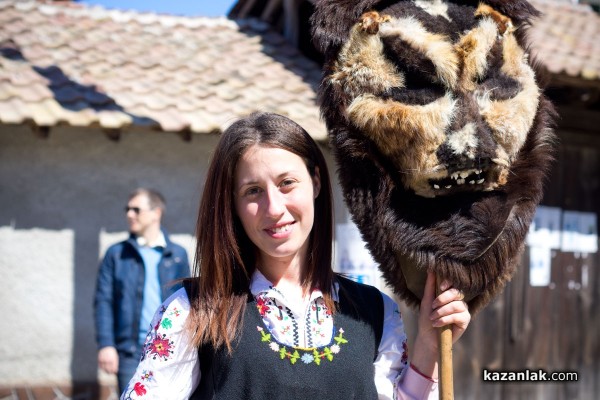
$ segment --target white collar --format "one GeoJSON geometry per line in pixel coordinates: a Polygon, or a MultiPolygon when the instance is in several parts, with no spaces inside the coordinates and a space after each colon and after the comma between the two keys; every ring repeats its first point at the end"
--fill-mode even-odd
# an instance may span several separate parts
{"type": "Polygon", "coordinates": [[[147,239],[142,236],[136,236],[136,240],[137,244],[141,247],[150,247],[152,248],[157,247],[166,248],[167,242],[166,244],[166,239],[164,233],[160,230],[159,234],[154,241],[150,242],[146,240],[147,239]]]}
{"type": "MultiPolygon", "coordinates": [[[[284,294],[279,291],[258,269],[255,269],[252,275],[250,283],[250,290],[253,296],[255,297],[260,294],[263,293],[271,297],[284,299],[285,298],[284,294]]],[[[333,300],[337,302],[339,298],[338,295],[339,285],[336,281],[334,284],[334,289],[332,294],[333,300]]],[[[321,290],[315,289],[310,296],[310,301],[323,296],[321,290]]]]}

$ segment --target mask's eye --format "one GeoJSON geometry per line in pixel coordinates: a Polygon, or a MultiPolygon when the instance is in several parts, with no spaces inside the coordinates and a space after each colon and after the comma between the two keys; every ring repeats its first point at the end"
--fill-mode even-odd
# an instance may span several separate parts
{"type": "Polygon", "coordinates": [[[523,86],[516,80],[504,74],[498,69],[491,69],[484,77],[478,80],[476,90],[479,95],[484,95],[488,96],[490,100],[494,100],[498,101],[507,100],[513,98],[523,90],[523,86]]]}
{"type": "Polygon", "coordinates": [[[507,100],[513,98],[523,90],[522,85],[514,79],[502,74],[483,79],[476,90],[481,93],[485,93],[489,96],[490,100],[497,100],[495,101],[507,100]]]}
{"type": "Polygon", "coordinates": [[[501,69],[504,62],[500,48],[497,46],[488,54],[487,61],[488,67],[484,76],[479,78],[476,82],[476,91],[478,95],[484,95],[488,96],[490,100],[494,100],[498,101],[511,99],[521,92],[523,88],[522,84],[515,79],[503,73],[501,69]]]}
{"type": "Polygon", "coordinates": [[[437,84],[427,83],[425,78],[421,75],[417,73],[405,73],[406,79],[406,85],[402,88],[391,88],[382,93],[381,97],[385,99],[391,99],[398,102],[409,105],[425,105],[433,102],[444,96],[445,90],[442,85],[437,84]]]}
{"type": "Polygon", "coordinates": [[[435,67],[432,62],[423,55],[411,48],[408,44],[397,38],[388,37],[383,39],[384,43],[384,52],[387,58],[395,64],[397,69],[404,77],[404,87],[399,88],[397,87],[386,90],[381,96],[408,105],[426,105],[444,96],[446,89],[437,79],[435,67]]]}

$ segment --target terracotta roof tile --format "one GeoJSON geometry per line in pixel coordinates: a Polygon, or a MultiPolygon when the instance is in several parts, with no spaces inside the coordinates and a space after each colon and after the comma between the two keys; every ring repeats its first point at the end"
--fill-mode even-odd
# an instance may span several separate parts
{"type": "Polygon", "coordinates": [[[49,4],[34,1],[0,0],[0,123],[18,124],[32,121],[41,126],[64,124],[79,126],[99,126],[109,129],[144,127],[169,131],[186,131],[206,133],[222,130],[240,116],[255,110],[272,111],[288,115],[310,130],[311,134],[319,140],[326,139],[325,127],[319,118],[314,91],[320,76],[319,66],[301,55],[279,35],[269,30],[269,26],[257,20],[230,21],[224,18],[192,18],[112,10],[73,3],[49,4]]]}
{"type": "Polygon", "coordinates": [[[6,101],[0,102],[0,110],[6,123],[13,123],[18,124],[24,122],[26,116],[24,114],[25,105],[22,100],[13,97],[6,101]]]}
{"type": "Polygon", "coordinates": [[[563,74],[572,77],[590,80],[600,80],[600,16],[587,5],[575,4],[566,0],[531,0],[531,3],[543,13],[542,17],[534,21],[531,31],[532,53],[554,74],[563,74]]]}
{"type": "Polygon", "coordinates": [[[53,94],[51,90],[49,90],[47,86],[37,83],[35,83],[21,90],[21,97],[27,102],[39,102],[45,99],[53,98],[53,94]]]}

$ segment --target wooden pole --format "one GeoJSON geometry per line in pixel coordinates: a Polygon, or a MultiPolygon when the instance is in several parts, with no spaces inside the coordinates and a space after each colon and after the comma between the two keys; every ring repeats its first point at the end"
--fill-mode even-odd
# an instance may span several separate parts
{"type": "MultiPolygon", "coordinates": [[[[452,348],[452,325],[447,325],[438,329],[439,337],[439,363],[438,367],[439,379],[439,400],[454,400],[453,381],[453,371],[452,348]]],[[[439,285],[441,282],[439,275],[436,279],[436,297],[440,292],[439,285]]]]}

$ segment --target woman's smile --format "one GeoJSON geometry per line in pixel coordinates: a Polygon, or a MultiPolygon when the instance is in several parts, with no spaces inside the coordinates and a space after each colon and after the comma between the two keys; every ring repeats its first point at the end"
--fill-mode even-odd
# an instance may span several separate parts
{"type": "Polygon", "coordinates": [[[289,235],[293,229],[293,224],[295,224],[295,222],[290,222],[292,223],[279,224],[275,226],[265,229],[270,235],[276,238],[283,238],[289,236],[289,235]]]}

